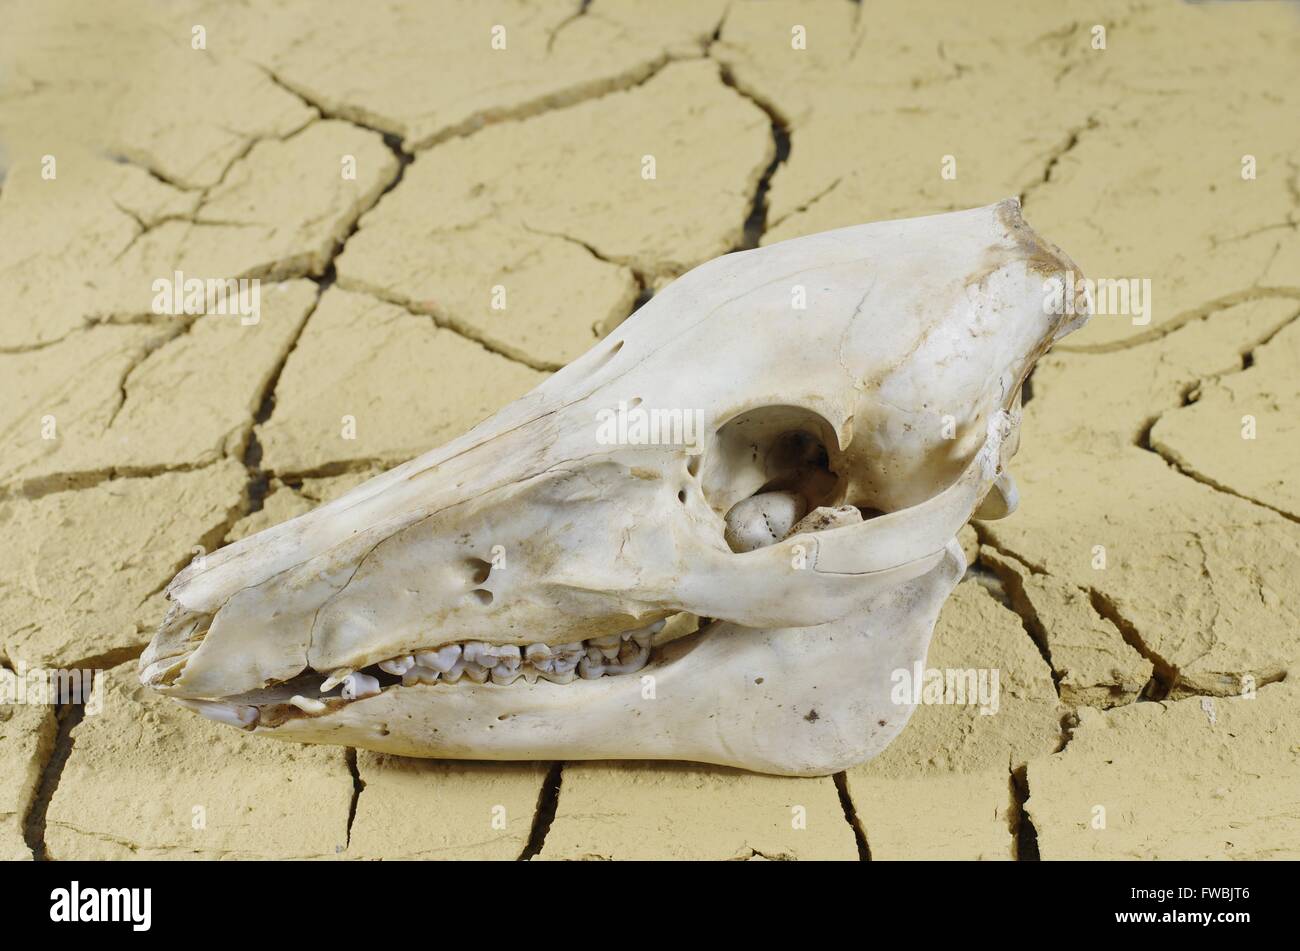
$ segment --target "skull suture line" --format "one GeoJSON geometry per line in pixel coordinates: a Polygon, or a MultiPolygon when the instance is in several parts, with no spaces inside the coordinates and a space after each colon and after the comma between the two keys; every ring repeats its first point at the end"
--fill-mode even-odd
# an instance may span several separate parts
{"type": "Polygon", "coordinates": [[[912,710],[891,700],[892,673],[924,660],[938,610],[966,568],[955,535],[972,516],[999,517],[1015,508],[1015,491],[1005,467],[1016,448],[1021,384],[1039,356],[1092,312],[1085,297],[1067,314],[1045,308],[1045,285],[1074,265],[1030,230],[1012,199],[966,212],[847,228],[718,258],[679,278],[587,354],[457,440],[377,477],[315,511],[235,543],[180,572],[167,591],[174,605],[140,662],[142,682],[222,722],[285,739],[343,744],[415,756],[487,759],[665,758],[701,761],[782,774],[827,774],[874,757],[903,728],[912,710]]]}

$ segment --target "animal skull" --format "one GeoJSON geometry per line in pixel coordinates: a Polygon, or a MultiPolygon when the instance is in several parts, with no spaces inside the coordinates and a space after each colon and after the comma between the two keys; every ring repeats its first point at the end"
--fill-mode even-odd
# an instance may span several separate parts
{"type": "Polygon", "coordinates": [[[912,705],[891,700],[892,673],[924,659],[939,608],[966,569],[955,535],[970,518],[1006,515],[1016,502],[1006,464],[1016,448],[1021,384],[1039,356],[1092,312],[1086,296],[1065,314],[1045,308],[1044,282],[1074,266],[1023,223],[1016,199],[971,211],[846,228],[721,257],[682,276],[578,360],[460,438],[369,481],[327,505],[220,550],[181,572],[167,590],[174,605],[141,660],[141,681],[214,719],[273,737],[350,745],[412,756],[487,759],[663,758],[702,761],[782,774],[823,775],[866,760],[884,749],[909,718],[912,705]]]}

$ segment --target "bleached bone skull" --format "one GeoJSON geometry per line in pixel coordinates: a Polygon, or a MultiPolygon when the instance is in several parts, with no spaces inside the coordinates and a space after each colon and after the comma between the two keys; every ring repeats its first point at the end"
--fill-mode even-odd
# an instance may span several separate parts
{"type": "Polygon", "coordinates": [[[894,672],[924,660],[938,610],[966,569],[955,535],[972,516],[999,517],[1016,504],[1006,464],[1016,448],[1021,384],[1038,357],[1091,312],[1086,297],[1066,314],[1045,307],[1045,283],[1074,265],[1032,232],[1013,200],[960,213],[846,228],[721,257],[677,279],[587,354],[460,438],[371,480],[329,504],[222,549],[181,572],[167,590],[174,605],[141,660],[142,682],[221,722],[283,739],[348,745],[413,756],[482,759],[681,759],[783,774],[827,774],[864,761],[881,751],[907,722],[912,707],[891,697],[894,672]]]}

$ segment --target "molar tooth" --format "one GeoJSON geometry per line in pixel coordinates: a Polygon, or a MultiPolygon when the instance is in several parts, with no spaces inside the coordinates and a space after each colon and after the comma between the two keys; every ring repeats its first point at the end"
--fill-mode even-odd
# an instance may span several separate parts
{"type": "Polygon", "coordinates": [[[576,678],[575,672],[571,669],[566,671],[544,672],[539,673],[541,678],[553,684],[571,684],[576,678]]]}
{"type": "Polygon", "coordinates": [[[465,663],[463,660],[456,660],[449,669],[441,673],[441,679],[446,682],[451,683],[456,683],[460,680],[464,673],[465,663]]]}
{"type": "Polygon", "coordinates": [[[584,655],[575,653],[566,653],[553,659],[552,669],[558,674],[564,674],[573,672],[584,655]]]}
{"type": "Polygon", "coordinates": [[[505,665],[500,665],[492,669],[491,675],[491,679],[494,684],[506,686],[515,682],[522,675],[518,669],[507,668],[505,665]]]}
{"type": "Polygon", "coordinates": [[[496,649],[498,657],[498,663],[505,666],[508,669],[517,669],[522,662],[522,656],[521,651],[518,645],[498,645],[496,649]]]}
{"type": "Polygon", "coordinates": [[[652,639],[663,630],[666,622],[664,619],[647,626],[630,632],[631,639],[640,645],[647,646],[651,643],[652,639]]]}
{"type": "Polygon", "coordinates": [[[403,675],[403,686],[411,686],[417,684],[427,684],[431,685],[437,683],[440,677],[440,672],[431,668],[420,665],[416,665],[407,670],[403,675]]]}
{"type": "Polygon", "coordinates": [[[458,644],[452,644],[440,648],[434,651],[422,651],[415,654],[416,661],[422,666],[445,673],[462,657],[462,647],[458,644]]]}
{"type": "Polygon", "coordinates": [[[552,655],[552,650],[548,645],[541,643],[536,643],[527,646],[524,652],[524,657],[529,663],[536,664],[540,661],[548,660],[552,655]]]}
{"type": "Polygon", "coordinates": [[[619,656],[621,648],[618,644],[611,646],[605,646],[598,649],[600,653],[606,660],[615,660],[619,656]]]}
{"type": "Polygon", "coordinates": [[[579,662],[578,667],[578,674],[585,680],[597,679],[603,675],[605,668],[600,662],[600,653],[596,650],[597,658],[593,660],[590,653],[579,662]]]}
{"type": "Polygon", "coordinates": [[[329,674],[319,687],[320,693],[325,693],[331,690],[353,673],[353,668],[339,668],[329,674]]]}
{"type": "Polygon", "coordinates": [[[387,673],[398,676],[402,676],[411,668],[417,664],[413,655],[408,654],[379,662],[378,666],[382,670],[387,673]]]}
{"type": "Polygon", "coordinates": [[[527,683],[532,684],[536,683],[541,672],[539,669],[530,665],[526,665],[521,668],[519,673],[527,683]]]}
{"type": "Polygon", "coordinates": [[[501,655],[498,646],[479,641],[466,642],[464,647],[463,656],[466,663],[475,663],[489,668],[495,665],[501,655]]]}
{"type": "Polygon", "coordinates": [[[376,677],[362,673],[353,673],[344,679],[343,684],[342,697],[347,700],[363,699],[371,696],[375,696],[381,693],[380,683],[376,677]]]}
{"type": "Polygon", "coordinates": [[[486,683],[490,675],[490,669],[478,663],[470,662],[464,663],[464,675],[477,684],[482,684],[486,683]]]}
{"type": "Polygon", "coordinates": [[[650,649],[634,643],[628,645],[628,649],[620,654],[620,662],[606,665],[603,669],[606,674],[615,675],[637,672],[644,667],[650,655],[650,649]]]}
{"type": "Polygon", "coordinates": [[[587,641],[588,646],[597,648],[616,647],[621,643],[622,638],[622,634],[617,632],[612,634],[596,638],[592,638],[587,641]]]}
{"type": "Polygon", "coordinates": [[[620,652],[620,663],[624,672],[634,672],[644,667],[648,660],[651,652],[649,646],[636,643],[626,645],[624,652],[620,652]]]}

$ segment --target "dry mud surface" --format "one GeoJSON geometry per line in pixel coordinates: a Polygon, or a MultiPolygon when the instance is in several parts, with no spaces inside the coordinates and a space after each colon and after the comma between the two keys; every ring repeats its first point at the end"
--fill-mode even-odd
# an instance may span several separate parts
{"type": "Polygon", "coordinates": [[[875,2],[380,2],[150,2],[0,3],[0,431],[0,659],[6,667],[99,668],[101,708],[0,707],[0,857],[689,858],[1300,858],[1300,276],[1300,12],[1294,4],[1108,0],[1083,7],[1037,0],[875,2]],[[461,432],[574,358],[674,276],[720,253],[850,224],[982,205],[1018,194],[1028,219],[1096,277],[1150,279],[1145,317],[1100,316],[1043,360],[1032,379],[1015,471],[1024,497],[1018,514],[962,534],[975,566],[942,612],[928,665],[1000,670],[1001,702],[992,716],[966,705],[925,706],[877,761],[834,777],[794,780],[681,764],[423,762],[249,737],[198,718],[138,687],[134,663],[164,611],[161,588],[194,555],[292,516],[461,432]],[[175,273],[261,278],[261,321],[154,314],[151,282],[175,273]],[[493,286],[509,286],[507,310],[491,309],[493,286]],[[490,48],[496,24],[507,27],[507,49],[490,48]]]}

